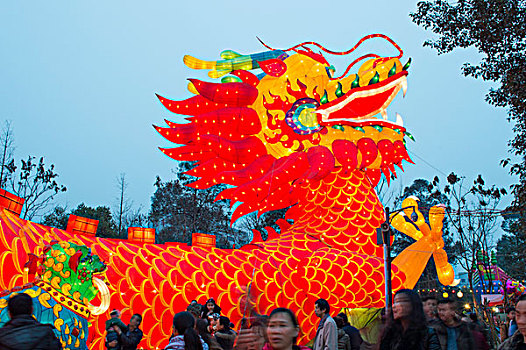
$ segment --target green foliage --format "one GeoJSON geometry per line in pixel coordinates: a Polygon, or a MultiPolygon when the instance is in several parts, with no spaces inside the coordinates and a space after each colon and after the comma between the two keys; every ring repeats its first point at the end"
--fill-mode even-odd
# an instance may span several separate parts
{"type": "Polygon", "coordinates": [[[56,172],[53,164],[47,167],[44,162],[44,157],[41,157],[38,162],[34,156],[28,156],[27,160],[21,160],[21,165],[19,168],[13,165],[5,167],[7,171],[8,183],[8,190],[25,200],[21,218],[30,220],[37,215],[54,199],[56,195],[67,190],[65,186],[58,183],[57,179],[59,175],[56,172]]]}
{"type": "Polygon", "coordinates": [[[87,206],[82,202],[78,207],[71,212],[71,214],[92,219],[98,220],[99,222],[97,227],[97,231],[96,235],[100,237],[113,238],[126,238],[119,235],[109,207],[103,206],[99,206],[95,208],[87,206]]]}
{"type": "Polygon", "coordinates": [[[66,206],[57,205],[53,209],[49,214],[43,216],[43,221],[42,219],[41,224],[52,227],[54,227],[65,230],[67,226],[69,215],[70,214],[66,212],[67,210],[66,206]]]}
{"type": "Polygon", "coordinates": [[[66,230],[69,215],[71,214],[91,219],[99,220],[96,235],[100,237],[113,238],[127,238],[119,234],[115,222],[113,219],[110,208],[105,206],[90,207],[81,202],[75,209],[70,212],[66,212],[66,207],[56,206],[51,213],[45,215],[41,222],[43,225],[55,227],[66,230]]]}
{"type": "MultiPolygon", "coordinates": [[[[510,149],[517,158],[516,162],[508,158],[502,161],[501,165],[509,168],[511,174],[517,176],[519,182],[512,186],[514,198],[513,205],[507,210],[522,213],[526,212],[526,40],[526,2],[522,0],[462,0],[452,3],[440,0],[419,2],[416,11],[410,15],[413,21],[424,28],[430,30],[438,36],[435,40],[427,40],[423,45],[436,49],[439,54],[447,53],[457,48],[475,47],[482,56],[482,60],[477,64],[465,63],[462,68],[463,75],[496,83],[486,96],[486,101],[492,106],[508,108],[508,121],[513,122],[514,139],[509,142],[510,149]]],[[[510,231],[499,243],[502,250],[504,246],[514,249],[514,253],[509,252],[509,257],[524,253],[518,249],[521,245],[507,243],[521,242],[525,239],[521,233],[526,231],[526,215],[520,215],[504,223],[510,231]]],[[[491,201],[498,199],[499,194],[493,189],[490,195],[477,192],[491,201]]],[[[480,204],[482,208],[488,208],[491,204],[483,200],[480,204]]],[[[451,183],[457,183],[453,177],[451,183]]],[[[499,190],[501,196],[506,194],[499,190]]]]}
{"type": "Polygon", "coordinates": [[[498,265],[508,274],[512,277],[518,280],[526,280],[526,264],[517,262],[522,262],[526,261],[526,235],[524,231],[520,229],[520,218],[519,214],[513,214],[511,215],[505,215],[502,225],[502,229],[507,233],[499,239],[497,246],[497,257],[498,265]]]}

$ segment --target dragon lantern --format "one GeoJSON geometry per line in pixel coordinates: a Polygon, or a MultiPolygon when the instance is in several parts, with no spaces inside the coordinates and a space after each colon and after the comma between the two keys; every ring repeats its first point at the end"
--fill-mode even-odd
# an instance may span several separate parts
{"type": "MultiPolygon", "coordinates": [[[[155,129],[176,147],[162,148],[162,152],[175,160],[196,162],[188,174],[198,179],[188,186],[201,189],[220,184],[230,185],[216,199],[227,199],[235,207],[232,222],[246,214],[288,208],[285,220],[279,220],[280,234],[270,228],[267,240],[263,242],[257,231],[251,244],[235,249],[206,248],[175,243],[156,245],[78,235],[28,222],[7,213],[1,214],[3,259],[12,258],[15,268],[2,274],[4,287],[16,283],[24,258],[15,258],[23,239],[25,251],[33,251],[40,241],[52,239],[74,241],[89,247],[108,264],[106,274],[111,295],[111,308],[125,308],[124,317],[138,312],[144,315],[145,347],[157,348],[171,335],[173,314],[185,308],[194,299],[203,302],[209,297],[214,297],[227,316],[237,323],[249,313],[267,314],[276,306],[291,308],[298,316],[302,330],[301,343],[314,338],[317,320],[314,314],[314,301],[323,297],[334,307],[384,307],[383,249],[376,242],[376,229],[386,220],[383,209],[374,188],[383,175],[389,181],[402,166],[402,161],[411,161],[406,151],[404,137],[413,138],[405,129],[400,115],[389,120],[387,108],[399,92],[406,92],[409,62],[401,64],[402,50],[388,37],[378,34],[365,37],[353,48],[344,52],[332,52],[315,43],[304,43],[285,50],[270,50],[246,56],[229,50],[221,53],[221,61],[205,61],[186,55],[183,62],[191,68],[207,70],[214,82],[191,79],[187,87],[195,96],[179,101],[158,96],[162,104],[171,112],[186,116],[187,122],[181,124],[166,120],[167,126],[155,129]],[[314,52],[310,47],[316,46],[328,54],[350,55],[362,42],[372,38],[384,38],[400,52],[395,58],[370,54],[354,59],[340,77],[334,77],[335,70],[321,53],[314,52]],[[356,73],[348,74],[358,62],[363,62],[356,73]],[[263,72],[257,75],[251,71],[257,69],[263,72]]],[[[410,223],[413,238],[426,240],[418,248],[430,251],[423,256],[415,250],[408,250],[399,261],[393,263],[392,288],[413,287],[431,255],[436,252],[442,257],[439,224],[410,223]]],[[[92,317],[94,340],[91,348],[102,348],[102,337],[105,317],[92,317]]],[[[398,217],[397,224],[404,226],[398,217]]]]}

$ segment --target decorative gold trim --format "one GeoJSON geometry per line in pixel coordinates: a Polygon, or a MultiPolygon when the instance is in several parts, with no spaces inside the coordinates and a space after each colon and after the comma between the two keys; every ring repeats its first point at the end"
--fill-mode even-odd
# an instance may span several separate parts
{"type": "Polygon", "coordinates": [[[65,308],[87,319],[90,315],[90,311],[87,305],[78,302],[62,293],[61,291],[53,287],[49,284],[43,281],[40,281],[35,284],[44,290],[43,291],[47,292],[54,300],[65,308]]]}

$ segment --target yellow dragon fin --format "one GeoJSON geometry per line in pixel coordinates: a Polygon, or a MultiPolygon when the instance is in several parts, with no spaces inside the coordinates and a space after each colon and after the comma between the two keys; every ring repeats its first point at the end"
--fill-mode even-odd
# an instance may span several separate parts
{"type": "Polygon", "coordinates": [[[183,59],[184,64],[188,67],[192,69],[215,69],[216,65],[216,61],[207,61],[201,60],[189,55],[185,55],[183,59]]]}

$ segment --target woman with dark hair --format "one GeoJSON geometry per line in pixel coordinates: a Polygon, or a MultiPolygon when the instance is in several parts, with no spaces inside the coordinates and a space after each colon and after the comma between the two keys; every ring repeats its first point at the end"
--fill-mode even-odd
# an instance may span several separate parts
{"type": "Polygon", "coordinates": [[[310,350],[307,347],[295,345],[300,331],[296,317],[292,311],[286,308],[276,308],[270,313],[267,330],[268,342],[263,348],[263,350],[310,350]]]}
{"type": "Polygon", "coordinates": [[[201,316],[201,318],[206,319],[207,319],[209,315],[216,314],[220,314],[221,310],[221,308],[217,304],[213,298],[209,298],[206,302],[202,307],[201,316]]]}
{"type": "Polygon", "coordinates": [[[172,336],[165,350],[208,350],[208,346],[202,339],[194,328],[195,324],[195,318],[188,312],[184,311],[176,314],[173,319],[173,331],[172,336]]]}
{"type": "Polygon", "coordinates": [[[412,290],[407,289],[403,289],[396,292],[394,297],[392,310],[382,335],[379,350],[442,350],[437,335],[433,329],[427,326],[422,303],[417,293],[412,290]]]}
{"type": "Polygon", "coordinates": [[[232,350],[234,345],[235,340],[237,335],[230,327],[230,322],[229,318],[224,316],[220,316],[219,320],[218,329],[214,334],[214,336],[221,347],[225,350],[232,350]]]}
{"type": "Polygon", "coordinates": [[[200,318],[196,320],[196,329],[200,336],[203,340],[208,346],[209,350],[222,350],[221,346],[219,344],[215,338],[209,331],[208,328],[208,322],[205,320],[200,318]]]}

